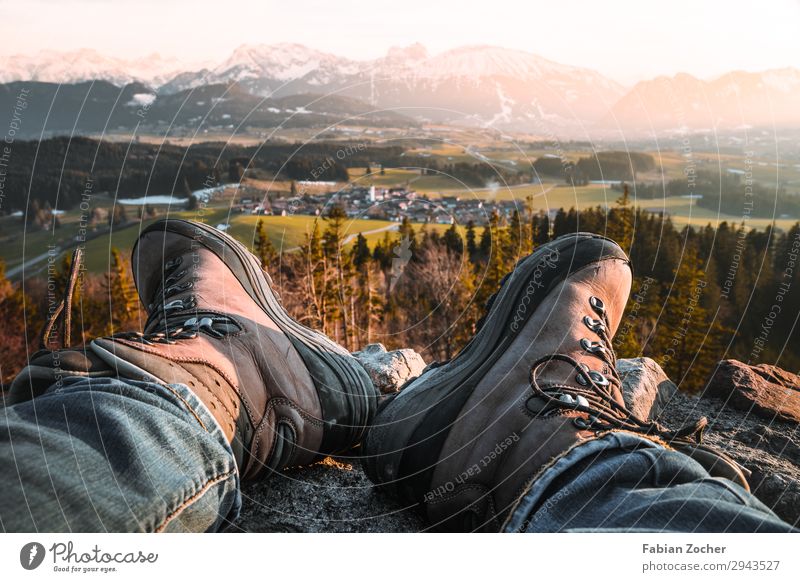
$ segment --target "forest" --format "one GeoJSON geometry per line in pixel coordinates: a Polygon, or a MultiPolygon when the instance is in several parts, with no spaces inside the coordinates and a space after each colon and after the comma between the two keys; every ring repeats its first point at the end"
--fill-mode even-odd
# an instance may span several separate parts
{"type": "MultiPolygon", "coordinates": [[[[299,251],[277,254],[261,221],[257,224],[251,248],[271,274],[286,309],[304,324],[324,332],[352,352],[370,343],[381,342],[389,348],[413,347],[429,361],[450,359],[470,338],[483,315],[485,303],[518,260],[555,236],[577,231],[594,231],[617,240],[630,256],[634,274],[631,298],[614,342],[619,357],[649,356],[655,359],[684,391],[700,390],[719,359],[734,358],[750,363],[772,363],[793,371],[800,368],[800,348],[796,326],[800,311],[800,284],[796,283],[800,248],[800,222],[786,231],[749,229],[746,223],[678,229],[667,216],[633,208],[627,187],[612,208],[561,209],[552,216],[525,208],[506,217],[495,213],[485,227],[453,225],[443,232],[404,221],[397,232],[387,233],[371,247],[361,234],[350,245],[345,242],[346,215],[336,206],[316,222],[299,251]]],[[[69,256],[54,260],[48,276],[13,284],[0,273],[0,373],[7,384],[20,369],[35,346],[52,295],[59,298],[67,279],[69,256]]],[[[74,299],[73,338],[83,339],[138,328],[145,319],[133,288],[128,259],[114,249],[110,269],[105,275],[83,274],[74,299]]]]}

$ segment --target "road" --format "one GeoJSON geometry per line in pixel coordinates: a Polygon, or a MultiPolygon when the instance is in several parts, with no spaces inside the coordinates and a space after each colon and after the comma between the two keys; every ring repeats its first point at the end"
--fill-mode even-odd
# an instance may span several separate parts
{"type": "MultiPolygon", "coordinates": [[[[14,278],[17,274],[21,274],[24,271],[30,271],[34,266],[43,261],[47,260],[49,256],[59,257],[62,251],[61,247],[55,247],[55,248],[33,258],[15,267],[11,268],[6,271],[6,275],[9,279],[14,278]]],[[[27,273],[29,275],[33,274],[41,269],[40,268],[34,269],[34,273],[27,273]]]]}
{"type": "MultiPolygon", "coordinates": [[[[365,236],[388,231],[397,231],[399,228],[399,224],[391,224],[384,227],[347,235],[341,243],[345,245],[353,241],[360,234],[365,236]]],[[[295,252],[301,250],[301,247],[298,246],[282,250],[281,252],[295,252]]]]}

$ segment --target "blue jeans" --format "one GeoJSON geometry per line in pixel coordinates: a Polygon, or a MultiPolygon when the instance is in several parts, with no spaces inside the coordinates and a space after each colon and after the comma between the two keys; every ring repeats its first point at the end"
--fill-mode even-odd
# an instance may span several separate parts
{"type": "Polygon", "coordinates": [[[573,449],[537,479],[516,508],[508,523],[505,531],[543,532],[749,532],[790,532],[796,530],[781,520],[754,496],[729,480],[711,477],[699,463],[684,454],[666,449],[649,441],[627,433],[613,433],[573,449]]]}
{"type": "Polygon", "coordinates": [[[231,448],[209,411],[187,387],[105,378],[92,380],[72,377],[30,401],[0,408],[0,529],[6,531],[71,532],[217,531],[237,517],[241,503],[238,472],[231,448]]]}
{"type": "MultiPolygon", "coordinates": [[[[239,477],[233,452],[211,414],[187,387],[107,378],[97,379],[69,378],[33,400],[0,409],[0,528],[5,531],[218,531],[236,519],[241,505],[239,477]]],[[[730,482],[711,478],[694,460],[625,434],[616,434],[574,449],[537,480],[511,517],[508,531],[792,531],[751,495],[730,482]],[[633,443],[643,447],[631,452],[633,443]]]]}

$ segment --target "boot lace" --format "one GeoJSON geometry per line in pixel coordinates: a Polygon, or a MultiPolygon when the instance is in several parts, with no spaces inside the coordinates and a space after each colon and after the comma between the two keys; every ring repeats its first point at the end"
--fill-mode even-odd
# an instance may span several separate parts
{"type": "Polygon", "coordinates": [[[63,321],[63,333],[59,342],[59,347],[71,345],[72,304],[76,285],[79,278],[83,260],[83,249],[79,247],[73,252],[71,264],[64,295],[54,310],[50,311],[41,332],[39,345],[40,349],[46,349],[53,340],[53,334],[57,328],[59,321],[63,321]]]}
{"type": "MultiPolygon", "coordinates": [[[[147,344],[162,343],[172,344],[179,340],[194,339],[201,331],[215,338],[221,338],[230,333],[241,330],[239,324],[230,317],[211,312],[198,310],[196,298],[192,295],[180,298],[172,299],[175,295],[182,294],[194,287],[193,280],[183,281],[189,270],[180,268],[184,260],[179,256],[165,263],[163,277],[154,295],[156,299],[147,306],[148,315],[143,332],[125,332],[117,333],[112,337],[137,341],[147,344]]],[[[59,342],[60,346],[70,346],[70,334],[73,296],[82,266],[83,256],[83,249],[77,248],[74,252],[64,296],[57,306],[48,316],[41,334],[40,346],[43,350],[53,341],[53,334],[62,319],[64,327],[63,341],[59,342]]]]}
{"type": "Polygon", "coordinates": [[[604,365],[604,371],[595,370],[565,354],[552,354],[541,358],[533,364],[530,373],[530,382],[535,398],[543,399],[546,403],[545,414],[553,413],[559,410],[575,410],[588,414],[588,420],[582,416],[574,418],[573,422],[578,428],[598,431],[623,430],[644,435],[656,436],[668,442],[679,440],[701,442],[702,434],[708,423],[704,416],[693,424],[676,431],[670,430],[658,422],[640,419],[614,398],[615,393],[621,393],[622,383],[617,367],[617,359],[609,336],[610,324],[603,300],[591,295],[589,303],[596,317],[585,315],[582,319],[583,324],[599,338],[600,342],[582,338],[580,344],[583,350],[602,361],[604,365]],[[551,384],[541,387],[537,380],[538,373],[549,363],[555,361],[565,362],[575,369],[577,386],[565,384],[551,384]]]}
{"type": "Polygon", "coordinates": [[[194,287],[194,280],[184,280],[189,272],[189,268],[181,268],[183,264],[183,257],[179,256],[165,262],[162,279],[153,295],[154,299],[147,307],[148,315],[143,332],[125,332],[114,336],[147,344],[173,344],[180,340],[195,339],[201,331],[217,339],[242,329],[232,317],[208,311],[198,310],[196,297],[190,294],[183,297],[172,299],[177,295],[184,294],[194,287]]]}

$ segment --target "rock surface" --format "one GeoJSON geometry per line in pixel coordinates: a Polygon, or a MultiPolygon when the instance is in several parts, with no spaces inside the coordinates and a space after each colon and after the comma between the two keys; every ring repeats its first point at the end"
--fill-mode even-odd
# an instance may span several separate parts
{"type": "Polygon", "coordinates": [[[660,420],[672,427],[682,426],[704,415],[710,420],[704,442],[722,450],[753,473],[748,479],[753,493],[779,516],[786,521],[800,527],[800,434],[797,423],[774,419],[766,423],[760,416],[744,413],[730,407],[724,400],[707,397],[694,397],[677,392],[663,410],[660,420]]]}
{"type": "Polygon", "coordinates": [[[618,360],[617,365],[622,381],[623,398],[628,409],[641,419],[650,420],[655,419],[678,390],[677,386],[669,379],[659,365],[653,359],[643,357],[639,358],[618,360]]]}
{"type": "Polygon", "coordinates": [[[766,420],[776,418],[787,421],[800,422],[800,376],[791,373],[774,366],[763,364],[752,366],[736,360],[723,360],[718,364],[707,385],[704,395],[722,399],[729,407],[746,412],[751,412],[760,416],[766,420]]]}
{"type": "MultiPolygon", "coordinates": [[[[674,428],[693,422],[700,416],[707,416],[710,421],[706,442],[719,447],[752,472],[750,482],[755,495],[787,522],[800,526],[800,436],[797,425],[773,414],[769,422],[750,414],[744,414],[719,398],[689,396],[679,392],[657,364],[647,357],[617,362],[623,378],[623,392],[627,403],[639,414],[659,420],[674,428]]],[[[355,455],[349,458],[327,459],[309,467],[287,471],[266,482],[246,485],[243,489],[244,503],[242,513],[234,528],[243,531],[372,532],[411,532],[425,530],[425,524],[416,507],[405,507],[372,485],[363,472],[355,455]]],[[[356,355],[385,394],[397,391],[407,379],[420,373],[425,364],[420,356],[411,350],[388,352],[381,346],[369,347],[356,355]]]]}
{"type": "Polygon", "coordinates": [[[404,349],[387,352],[384,346],[379,344],[370,344],[360,351],[352,353],[364,367],[370,376],[374,384],[383,395],[399,391],[405,382],[421,374],[426,365],[421,356],[412,349],[404,349]]]}

